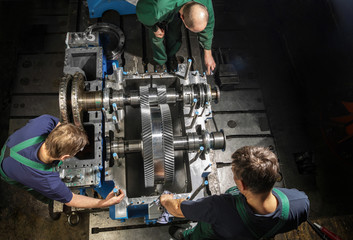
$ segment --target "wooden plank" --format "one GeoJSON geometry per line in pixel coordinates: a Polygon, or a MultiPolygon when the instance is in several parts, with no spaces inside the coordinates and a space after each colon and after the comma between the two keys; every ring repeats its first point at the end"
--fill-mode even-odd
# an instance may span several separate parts
{"type": "Polygon", "coordinates": [[[143,56],[143,49],[142,28],[142,24],[137,21],[136,15],[126,15],[122,17],[123,23],[122,28],[125,35],[125,42],[124,57],[125,61],[124,68],[125,71],[130,72],[137,73],[135,72],[144,73],[143,56]]]}
{"type": "Polygon", "coordinates": [[[15,117],[19,118],[24,117],[32,117],[39,116],[45,114],[49,114],[59,118],[59,110],[58,95],[13,95],[12,98],[10,117],[15,117]]]}
{"type": "Polygon", "coordinates": [[[64,54],[40,54],[36,55],[20,55],[19,57],[17,71],[17,76],[14,83],[13,93],[58,93],[59,84],[60,80],[63,75],[64,54]]]}

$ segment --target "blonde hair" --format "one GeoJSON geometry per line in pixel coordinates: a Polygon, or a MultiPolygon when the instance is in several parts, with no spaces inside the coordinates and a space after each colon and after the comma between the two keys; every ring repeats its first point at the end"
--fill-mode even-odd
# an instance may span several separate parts
{"type": "Polygon", "coordinates": [[[53,158],[59,158],[65,155],[69,155],[72,156],[76,155],[79,151],[83,149],[88,142],[88,138],[84,130],[70,123],[63,123],[53,129],[51,133],[48,136],[45,141],[46,149],[49,155],[53,158]]]}

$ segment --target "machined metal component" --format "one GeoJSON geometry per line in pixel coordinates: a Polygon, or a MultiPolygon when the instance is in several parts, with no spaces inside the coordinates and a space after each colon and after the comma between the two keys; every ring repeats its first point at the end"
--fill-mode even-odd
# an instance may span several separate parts
{"type": "MultiPolygon", "coordinates": [[[[174,180],[174,160],[173,137],[173,129],[172,120],[169,107],[167,104],[160,104],[157,106],[150,106],[151,100],[151,89],[147,86],[140,86],[140,93],[141,113],[142,129],[143,153],[144,160],[145,187],[150,187],[154,186],[155,182],[169,182],[174,180]]],[[[165,98],[166,88],[160,88],[159,90],[160,96],[166,103],[166,96],[165,98]]],[[[152,103],[155,102],[153,95],[152,97],[152,103]]]]}
{"type": "Polygon", "coordinates": [[[175,150],[185,150],[192,151],[199,150],[200,146],[204,147],[204,151],[207,153],[212,149],[216,150],[217,149],[225,149],[226,143],[226,138],[223,131],[217,132],[208,133],[207,131],[203,131],[200,136],[196,132],[192,133],[188,133],[187,136],[175,136],[173,141],[174,149],[175,150]]]}
{"type": "Polygon", "coordinates": [[[217,85],[212,89],[211,96],[212,94],[212,98],[216,104],[217,103],[218,103],[220,99],[220,90],[218,86],[217,85]]]}
{"type": "Polygon", "coordinates": [[[83,47],[92,46],[99,46],[99,42],[98,33],[74,32],[68,32],[66,36],[66,43],[68,47],[73,48],[83,47]]]}
{"type": "Polygon", "coordinates": [[[204,115],[205,109],[209,107],[209,102],[207,102],[206,101],[205,106],[204,105],[201,113],[200,116],[202,117],[204,115]]]}
{"type": "Polygon", "coordinates": [[[199,114],[198,111],[195,111],[195,113],[192,119],[192,121],[190,125],[185,127],[186,129],[190,129],[194,128],[198,115],[199,114]]]}
{"type": "Polygon", "coordinates": [[[73,121],[76,126],[83,128],[82,123],[82,115],[83,115],[82,111],[82,107],[80,103],[81,101],[82,94],[84,87],[84,77],[81,73],[76,73],[73,78],[72,88],[71,95],[71,100],[73,116],[73,121]]]}
{"type": "Polygon", "coordinates": [[[197,103],[197,99],[195,97],[194,99],[189,112],[186,116],[191,117],[192,117],[193,112],[194,113],[197,103]]]}
{"type": "Polygon", "coordinates": [[[161,104],[160,107],[161,114],[162,118],[162,122],[163,142],[164,158],[165,178],[165,182],[173,182],[174,180],[174,171],[175,173],[174,164],[174,155],[173,134],[173,128],[172,119],[170,111],[168,104],[161,104]]]}
{"type": "Polygon", "coordinates": [[[167,102],[167,90],[165,85],[161,85],[157,87],[158,101],[159,104],[166,104],[167,102]]]}
{"type": "Polygon", "coordinates": [[[204,147],[202,146],[201,145],[197,153],[189,162],[190,165],[198,159],[203,152],[204,151],[204,147]]]}
{"type": "Polygon", "coordinates": [[[69,104],[71,101],[71,93],[72,75],[65,75],[62,79],[60,83],[59,90],[59,98],[60,118],[60,122],[65,123],[70,122],[71,109],[71,105],[69,104]]]}
{"type": "Polygon", "coordinates": [[[105,23],[98,23],[88,27],[85,31],[87,33],[99,32],[101,36],[100,40],[102,41],[103,46],[105,46],[104,53],[108,60],[118,60],[120,57],[123,51],[123,47],[125,42],[125,37],[121,29],[117,26],[113,24],[105,23]]]}
{"type": "MultiPolygon", "coordinates": [[[[142,105],[141,103],[141,115],[142,133],[143,149],[144,171],[145,187],[153,187],[154,185],[154,169],[153,158],[152,147],[153,149],[152,142],[152,130],[151,111],[149,106],[147,105],[142,105]]],[[[140,100],[144,99],[142,96],[140,100]]]]}
{"type": "MultiPolygon", "coordinates": [[[[78,48],[71,44],[66,50],[64,72],[65,76],[60,84],[59,100],[62,121],[71,122],[85,128],[92,144],[80,156],[65,162],[59,170],[61,177],[69,187],[82,187],[100,186],[101,181],[112,181],[126,193],[127,197],[120,203],[114,207],[115,218],[128,218],[129,205],[149,204],[166,188],[184,198],[190,195],[201,183],[199,176],[210,162],[209,149],[222,149],[226,146],[224,132],[207,132],[205,123],[207,110],[211,111],[210,103],[219,99],[219,89],[212,89],[206,78],[197,71],[190,71],[192,60],[188,61],[173,74],[165,73],[148,73],[140,74],[134,71],[125,74],[114,60],[112,64],[113,74],[107,75],[103,70],[104,56],[108,59],[119,59],[122,52],[118,49],[122,39],[113,24],[95,24],[80,35],[86,36],[86,40],[78,48]],[[89,41],[97,43],[99,37],[100,46],[87,44],[89,41]],[[183,116],[191,111],[190,118],[183,116]],[[193,115],[196,110],[203,113],[193,115]],[[114,37],[107,39],[108,34],[114,37]],[[203,161],[197,161],[201,157],[203,161]]],[[[158,209],[149,208],[149,220],[159,215],[158,209]]],[[[83,40],[71,35],[78,40],[83,40]]]]}
{"type": "Polygon", "coordinates": [[[92,92],[88,92],[84,91],[84,75],[80,73],[76,73],[73,77],[71,93],[71,102],[73,118],[73,121],[76,126],[82,127],[82,120],[83,110],[90,111],[97,110],[101,110],[103,105],[102,92],[100,91],[92,92]]]}
{"type": "Polygon", "coordinates": [[[213,140],[213,144],[212,149],[223,149],[223,151],[226,147],[226,140],[223,130],[219,131],[221,132],[213,132],[212,134],[213,140]]]}
{"type": "Polygon", "coordinates": [[[151,111],[152,133],[151,137],[152,139],[152,153],[153,157],[154,171],[155,181],[159,182],[163,181],[165,176],[164,165],[164,158],[163,137],[162,118],[160,109],[157,105],[156,107],[151,107],[150,111],[151,111]]]}
{"type": "Polygon", "coordinates": [[[185,73],[184,78],[184,79],[188,79],[189,77],[189,75],[192,63],[192,59],[188,59],[188,60],[185,73]]]}

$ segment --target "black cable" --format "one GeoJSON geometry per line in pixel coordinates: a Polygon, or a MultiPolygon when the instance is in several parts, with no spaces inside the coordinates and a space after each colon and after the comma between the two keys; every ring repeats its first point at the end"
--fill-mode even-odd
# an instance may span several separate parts
{"type": "Polygon", "coordinates": [[[329,239],[318,227],[314,225],[311,221],[307,220],[308,223],[312,228],[320,237],[321,239],[325,240],[329,240],[329,239]]]}

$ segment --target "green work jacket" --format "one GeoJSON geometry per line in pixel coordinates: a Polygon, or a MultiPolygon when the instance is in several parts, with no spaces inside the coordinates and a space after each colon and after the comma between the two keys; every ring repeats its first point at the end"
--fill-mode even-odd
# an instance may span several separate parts
{"type": "MultiPolygon", "coordinates": [[[[157,31],[157,25],[162,23],[167,24],[171,22],[182,6],[191,0],[139,0],[136,7],[136,13],[139,21],[147,27],[152,29],[154,32],[157,31]]],[[[197,33],[201,45],[205,50],[210,50],[212,45],[213,34],[215,21],[214,17],[214,13],[212,4],[212,0],[194,0],[194,1],[202,4],[207,7],[209,15],[208,23],[205,29],[201,32],[197,33]]]]}

